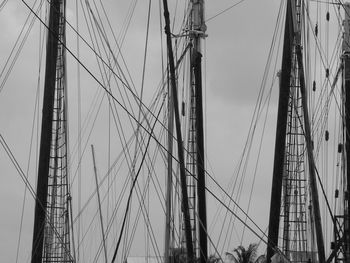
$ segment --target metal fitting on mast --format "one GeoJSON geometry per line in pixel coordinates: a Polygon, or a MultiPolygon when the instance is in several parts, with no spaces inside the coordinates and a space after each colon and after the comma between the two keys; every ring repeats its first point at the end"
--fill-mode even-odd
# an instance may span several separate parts
{"type": "Polygon", "coordinates": [[[199,54],[201,54],[201,41],[207,36],[206,34],[206,30],[207,28],[205,23],[204,6],[204,0],[192,0],[191,2],[192,6],[191,13],[191,23],[188,33],[189,31],[189,36],[193,44],[191,63],[193,67],[194,65],[196,60],[199,54]]]}
{"type": "Polygon", "coordinates": [[[193,30],[198,31],[205,33],[206,32],[206,28],[204,16],[204,1],[202,0],[191,0],[192,4],[193,20],[193,30]]]}

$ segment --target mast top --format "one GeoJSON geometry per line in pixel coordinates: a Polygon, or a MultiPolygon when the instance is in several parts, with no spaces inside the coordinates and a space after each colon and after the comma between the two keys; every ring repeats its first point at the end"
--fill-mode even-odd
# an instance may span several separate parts
{"type": "Polygon", "coordinates": [[[344,54],[349,54],[350,52],[350,3],[348,2],[344,4],[345,13],[345,17],[343,25],[344,29],[343,41],[342,45],[342,49],[344,54]]]}
{"type": "Polygon", "coordinates": [[[192,22],[192,27],[190,31],[194,34],[193,38],[204,38],[208,35],[205,34],[207,29],[207,27],[205,23],[204,8],[204,0],[192,0],[192,17],[193,15],[192,22]]]}

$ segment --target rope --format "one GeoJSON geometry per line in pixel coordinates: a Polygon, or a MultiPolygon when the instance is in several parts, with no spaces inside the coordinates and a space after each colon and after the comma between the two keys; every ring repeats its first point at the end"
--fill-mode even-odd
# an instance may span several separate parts
{"type": "Polygon", "coordinates": [[[240,0],[240,1],[230,6],[217,14],[207,19],[205,22],[207,22],[225,13],[231,9],[239,5],[240,4],[246,0],[240,0]]]}
{"type": "MultiPolygon", "coordinates": [[[[129,195],[127,203],[127,207],[125,213],[121,229],[116,248],[112,259],[112,263],[114,263],[116,258],[122,236],[125,225],[127,215],[129,212],[131,197],[136,183],[142,167],[142,165],[145,159],[146,155],[145,153],[143,156],[137,172],[132,184],[129,195]]],[[[146,151],[149,146],[152,137],[151,135],[155,126],[156,122],[155,121],[151,132],[149,135],[147,143],[147,146],[146,151]]],[[[157,117],[157,120],[160,113],[160,110],[157,117]]]]}
{"type": "Polygon", "coordinates": [[[4,8],[8,1],[9,0],[3,0],[0,4],[0,12],[1,12],[3,8],[4,8]]]}

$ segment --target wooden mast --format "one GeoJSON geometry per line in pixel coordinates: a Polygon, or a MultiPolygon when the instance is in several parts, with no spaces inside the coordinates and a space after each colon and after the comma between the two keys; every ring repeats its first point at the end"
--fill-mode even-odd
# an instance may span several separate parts
{"type": "Polygon", "coordinates": [[[343,75],[343,80],[345,100],[345,146],[346,168],[346,174],[345,178],[344,183],[346,183],[344,197],[344,232],[343,240],[344,244],[343,251],[346,262],[348,262],[350,258],[350,217],[349,213],[350,209],[350,202],[349,198],[350,192],[350,135],[350,50],[349,46],[350,36],[350,3],[346,3],[344,8],[345,8],[344,34],[343,45],[343,64],[344,68],[343,75]]]}
{"type": "Polygon", "coordinates": [[[44,232],[47,202],[49,165],[50,161],[50,150],[52,135],[52,125],[55,87],[56,77],[56,69],[58,53],[59,31],[59,19],[62,1],[58,0],[52,0],[50,3],[50,11],[47,47],[44,92],[44,97],[42,115],[41,135],[40,150],[37,185],[35,208],[34,228],[32,246],[32,263],[41,263],[43,254],[44,232]]]}
{"type": "Polygon", "coordinates": [[[42,118],[41,137],[36,199],[31,263],[52,262],[66,262],[72,263],[76,261],[72,255],[71,244],[73,240],[73,232],[70,234],[71,216],[71,200],[69,187],[68,156],[67,95],[66,75],[65,24],[65,18],[66,0],[51,0],[50,5],[49,28],[48,33],[45,77],[44,96],[42,118]]]}
{"type": "Polygon", "coordinates": [[[206,200],[205,177],[206,179],[205,170],[205,161],[204,140],[203,117],[202,75],[202,66],[201,41],[205,36],[206,26],[204,20],[204,0],[192,0],[192,11],[193,27],[190,35],[193,42],[191,55],[192,53],[191,64],[192,64],[195,87],[195,114],[196,118],[195,122],[196,136],[196,155],[197,177],[198,213],[199,241],[199,257],[200,263],[206,263],[208,258],[207,246],[207,223],[206,200]]]}
{"type": "MultiPolygon", "coordinates": [[[[326,262],[329,263],[333,261],[338,262],[349,262],[350,256],[350,230],[349,203],[350,159],[350,49],[349,45],[350,41],[350,3],[345,3],[344,5],[345,17],[343,27],[344,35],[343,33],[342,54],[342,99],[343,115],[342,119],[343,123],[343,143],[345,146],[345,153],[343,153],[344,169],[343,179],[344,185],[342,189],[336,189],[336,198],[342,197],[342,201],[343,209],[339,214],[335,215],[334,223],[334,242],[332,242],[332,252],[326,262]],[[344,190],[340,195],[339,192],[344,190]]],[[[339,154],[344,151],[338,150],[339,154]]]]}
{"type": "Polygon", "coordinates": [[[293,29],[293,25],[291,5],[291,1],[287,1],[287,7],[285,24],[284,41],[282,60],[282,68],[280,80],[280,89],[278,109],[277,123],[275,145],[273,176],[271,194],[268,237],[267,258],[267,263],[271,262],[271,259],[278,244],[279,226],[281,204],[282,182],[282,178],[284,166],[287,119],[289,95],[290,93],[289,84],[290,80],[292,57],[293,29]]]}
{"type": "Polygon", "coordinates": [[[184,153],[182,137],[181,130],[179,108],[176,83],[175,68],[174,57],[172,47],[170,24],[169,12],[168,7],[167,0],[163,0],[164,15],[165,21],[165,31],[167,40],[167,44],[170,74],[170,83],[172,91],[174,111],[175,115],[175,125],[177,137],[178,153],[179,162],[180,168],[180,176],[182,199],[182,210],[184,218],[185,230],[186,241],[187,255],[190,262],[194,260],[194,253],[192,239],[191,226],[189,212],[188,196],[186,180],[186,175],[184,159],[184,153]]]}
{"type": "Polygon", "coordinates": [[[173,142],[174,120],[174,107],[172,90],[170,86],[168,88],[168,137],[168,141],[167,164],[167,178],[166,201],[166,216],[165,231],[164,262],[166,263],[170,262],[170,258],[171,240],[172,215],[172,192],[173,182],[172,178],[173,172],[173,142]]]}
{"type": "Polygon", "coordinates": [[[286,150],[286,131],[289,107],[293,106],[293,102],[289,105],[290,90],[293,85],[298,85],[301,93],[301,107],[303,115],[303,123],[299,123],[304,127],[304,133],[307,151],[307,155],[309,168],[309,183],[311,195],[312,209],[312,213],[315,225],[315,230],[318,253],[318,262],[325,263],[325,254],[319,203],[314,159],[313,154],[310,123],[308,113],[303,63],[301,48],[301,33],[300,18],[300,14],[301,2],[297,0],[289,0],[287,3],[287,11],[285,29],[285,35],[283,52],[282,69],[278,115],[275,149],[275,155],[273,177],[273,182],[271,195],[270,214],[269,229],[268,238],[269,244],[267,252],[267,261],[270,262],[274,252],[273,250],[278,247],[279,220],[281,209],[281,197],[283,176],[285,167],[287,163],[285,152],[286,150]],[[299,79],[298,83],[293,83],[298,79],[292,79],[293,76],[299,79]]]}
{"type": "Polygon", "coordinates": [[[296,48],[297,57],[298,59],[300,79],[300,87],[302,95],[302,102],[304,115],[305,131],[305,135],[307,150],[307,155],[309,163],[309,181],[311,192],[312,211],[314,217],[318,256],[318,263],[325,263],[325,252],[323,236],[322,225],[320,211],[317,184],[315,166],[312,143],[310,126],[308,114],[308,110],[306,96],[305,81],[303,71],[303,66],[301,48],[300,43],[296,48]]]}
{"type": "MultiPolygon", "coordinates": [[[[300,89],[301,93],[302,103],[302,107],[304,115],[304,132],[306,144],[309,170],[309,182],[311,194],[312,212],[314,218],[315,224],[315,230],[317,246],[318,258],[318,263],[325,263],[325,252],[323,234],[321,218],[317,185],[317,180],[315,162],[314,158],[313,151],[310,122],[307,101],[307,96],[304,72],[302,52],[301,39],[301,28],[295,28],[294,31],[296,32],[295,39],[295,50],[298,67],[300,89]]],[[[292,16],[294,21],[296,19],[296,15],[295,12],[292,16]]]]}

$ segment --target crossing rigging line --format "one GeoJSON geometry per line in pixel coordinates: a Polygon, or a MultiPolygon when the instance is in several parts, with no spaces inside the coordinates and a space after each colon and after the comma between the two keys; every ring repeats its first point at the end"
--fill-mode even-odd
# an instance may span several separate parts
{"type": "MultiPolygon", "coordinates": [[[[247,165],[251,154],[252,142],[257,130],[258,121],[265,110],[265,116],[263,122],[266,123],[269,106],[269,103],[273,86],[277,77],[273,80],[269,90],[266,93],[268,75],[271,74],[271,68],[273,74],[276,75],[277,63],[278,56],[275,56],[275,61],[273,67],[273,59],[274,53],[278,53],[280,47],[282,26],[283,2],[281,2],[271,43],[268,58],[265,66],[264,75],[260,87],[259,93],[255,105],[253,116],[251,120],[249,129],[242,155],[234,173],[236,180],[238,180],[240,173],[243,181],[246,174],[247,165]]],[[[231,231],[225,231],[224,228],[228,216],[228,212],[227,210],[224,219],[224,223],[219,234],[218,243],[223,241],[222,252],[223,253],[226,245],[232,240],[235,218],[233,221],[230,216],[227,229],[231,228],[231,231]],[[225,234],[224,238],[220,237],[225,234]]],[[[250,203],[253,191],[255,177],[259,161],[259,156],[257,156],[255,164],[255,170],[253,173],[254,176],[249,197],[248,207],[246,212],[249,213],[250,203]]],[[[239,185],[239,189],[237,194],[238,198],[238,203],[242,192],[242,182],[240,182],[239,185]]],[[[262,133],[261,133],[259,150],[260,149],[265,128],[265,123],[263,124],[262,133]]],[[[228,186],[232,191],[230,195],[234,194],[237,182],[235,181],[233,186],[228,186]]],[[[242,236],[236,238],[243,238],[245,228],[244,226],[242,236]]],[[[215,217],[217,219],[219,212],[219,208],[215,217]]],[[[245,220],[246,223],[247,218],[245,220]]]]}
{"type": "MultiPolygon", "coordinates": [[[[34,200],[38,199],[35,192],[27,177],[23,171],[17,160],[9,147],[1,133],[0,134],[0,143],[11,161],[21,178],[27,188],[34,199],[34,200]]],[[[71,260],[73,260],[72,256],[65,245],[65,244],[60,235],[53,224],[48,220],[47,222],[62,245],[65,251],[69,256],[71,260]]],[[[39,205],[44,209],[43,204],[39,203],[39,205]]]]}
{"type": "MultiPolygon", "coordinates": [[[[67,48],[67,49],[72,55],[88,72],[99,84],[110,96],[115,101],[129,114],[131,118],[135,120],[137,122],[136,118],[133,115],[133,114],[126,109],[125,105],[122,105],[112,94],[110,90],[108,90],[106,86],[94,76],[93,75],[86,67],[86,66],[82,64],[78,58],[67,48]]],[[[142,128],[146,130],[146,132],[152,137],[148,137],[150,138],[153,137],[161,147],[164,147],[154,135],[150,132],[142,125],[141,126],[142,128]]],[[[158,121],[158,117],[157,116],[156,121],[158,121]]],[[[140,122],[137,123],[141,124],[140,122]]],[[[125,86],[125,83],[124,84],[125,86]]]]}
{"type": "MultiPolygon", "coordinates": [[[[127,207],[125,213],[125,214],[122,225],[116,248],[112,259],[112,263],[115,261],[119,247],[123,232],[125,225],[126,219],[130,206],[130,202],[133,191],[139,175],[144,161],[146,156],[146,152],[143,156],[137,172],[134,179],[133,180],[132,187],[131,187],[127,203],[127,207]]],[[[148,138],[147,144],[147,148],[149,146],[152,136],[151,137],[152,132],[151,132],[148,138]]],[[[152,130],[154,129],[156,122],[154,122],[154,124],[152,128],[152,130]]],[[[158,113],[157,120],[160,113],[160,110],[158,113]]]]}
{"type": "MultiPolygon", "coordinates": [[[[42,2],[40,2],[38,7],[37,7],[36,11],[33,10],[31,14],[30,12],[28,15],[24,24],[21,29],[21,30],[11,51],[7,59],[6,60],[5,64],[0,73],[0,79],[3,78],[3,79],[0,84],[0,93],[1,93],[3,89],[12,70],[16,63],[28,37],[33,27],[35,20],[35,16],[31,17],[32,13],[35,14],[40,11],[42,6],[42,2]],[[29,22],[29,26],[27,26],[28,24],[29,22]]],[[[38,0],[36,0],[33,5],[33,9],[36,4],[38,0]]]]}
{"type": "Polygon", "coordinates": [[[228,7],[217,14],[207,19],[205,22],[207,22],[225,13],[231,9],[237,6],[246,0],[240,0],[240,1],[228,7]]]}
{"type": "MultiPolygon", "coordinates": [[[[105,92],[125,111],[137,124],[137,120],[135,116],[127,109],[125,105],[123,105],[99,79],[88,69],[86,65],[81,62],[77,57],[67,46],[62,43],[66,50],[71,54],[73,58],[79,62],[79,63],[87,72],[99,85],[101,88],[105,90],[105,92]]],[[[165,128],[166,128],[163,123],[159,121],[158,117],[154,115],[154,114],[143,102],[139,100],[138,96],[132,91],[131,91],[129,87],[118,75],[114,73],[117,77],[129,90],[133,95],[147,110],[152,116],[156,118],[157,122],[159,122],[165,128]]],[[[43,25],[47,27],[45,23],[36,13],[35,15],[40,21],[43,25]]],[[[33,12],[33,11],[30,6],[29,7],[25,0],[22,0],[23,3],[33,12]]],[[[141,127],[149,133],[148,129],[147,129],[140,123],[141,127]]],[[[107,63],[103,60],[102,60],[108,67],[113,72],[114,72],[107,63]]],[[[153,137],[160,145],[161,143],[156,139],[158,138],[153,137]]],[[[97,53],[96,54],[99,56],[97,53]]]]}
{"type": "MultiPolygon", "coordinates": [[[[39,90],[40,76],[38,80],[35,103],[33,114],[34,116],[32,124],[31,135],[29,150],[29,155],[26,172],[26,176],[28,176],[29,172],[30,165],[32,154],[31,156],[32,151],[34,138],[35,128],[35,117],[39,111],[39,90]]],[[[25,187],[23,198],[22,206],[21,219],[19,229],[18,242],[16,256],[16,262],[18,262],[19,253],[20,249],[22,233],[23,222],[24,218],[24,211],[28,189],[25,187]]],[[[40,51],[39,61],[41,60],[42,54],[42,47],[43,46],[39,45],[39,53],[40,51]]],[[[39,77],[41,70],[41,66],[39,66],[39,77]]],[[[37,158],[36,158],[36,164],[37,162],[37,158]]],[[[44,43],[44,41],[41,42],[44,43]]],[[[41,65],[41,63],[38,64],[41,65]]]]}
{"type": "Polygon", "coordinates": [[[4,8],[8,1],[9,0],[3,0],[0,4],[0,12],[1,12],[3,8],[4,8]]]}
{"type": "MultiPolygon", "coordinates": [[[[83,41],[95,54],[102,62],[111,72],[114,76],[118,78],[121,83],[129,90],[134,98],[146,109],[148,114],[155,118],[153,111],[148,108],[140,99],[134,91],[132,91],[130,87],[113,69],[97,52],[72,26],[67,20],[66,22],[73,30],[83,41]]],[[[138,123],[136,118],[134,116],[126,107],[126,106],[121,103],[112,93],[87,67],[82,61],[78,59],[76,55],[63,43],[62,44],[68,52],[86,71],[106,92],[113,100],[115,102],[120,105],[135,122],[138,123]]],[[[40,18],[28,4],[25,0],[21,0],[25,5],[46,28],[48,28],[44,21],[40,18]]],[[[163,123],[156,118],[157,122],[165,129],[167,129],[163,123]]],[[[146,132],[150,132],[142,125],[141,126],[146,132]]],[[[159,140],[156,139],[158,138],[152,137],[158,142],[156,143],[160,144],[159,140]]],[[[164,146],[161,147],[166,150],[164,146]]]]}

